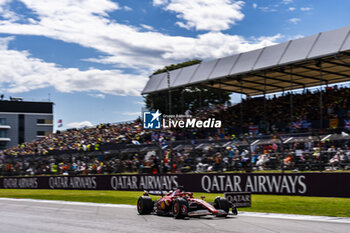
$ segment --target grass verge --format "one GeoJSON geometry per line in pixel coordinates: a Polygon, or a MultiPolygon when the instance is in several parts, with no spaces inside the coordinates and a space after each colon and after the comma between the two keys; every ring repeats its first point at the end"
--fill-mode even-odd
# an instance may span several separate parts
{"type": "MultiPolygon", "coordinates": [[[[258,212],[279,213],[313,215],[343,217],[350,217],[350,198],[333,198],[313,197],[291,196],[267,195],[252,195],[252,207],[238,209],[244,211],[258,212]]],[[[127,191],[98,191],[64,190],[36,190],[14,189],[0,189],[0,197],[15,198],[26,198],[48,200],[59,200],[70,201],[89,202],[100,203],[127,204],[136,205],[137,198],[143,193],[141,192],[127,191]]],[[[213,201],[218,194],[210,193],[195,193],[195,197],[206,196],[206,201],[213,201]]]]}

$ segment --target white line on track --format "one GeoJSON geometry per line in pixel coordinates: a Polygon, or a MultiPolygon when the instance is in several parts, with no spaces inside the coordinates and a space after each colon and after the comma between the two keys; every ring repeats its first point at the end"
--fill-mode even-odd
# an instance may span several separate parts
{"type": "Polygon", "coordinates": [[[23,202],[33,202],[42,203],[61,204],[71,205],[82,206],[88,206],[105,207],[124,208],[135,208],[135,206],[134,205],[116,204],[95,203],[83,202],[62,201],[54,200],[47,200],[29,199],[25,199],[7,198],[0,198],[0,200],[5,200],[23,202]]]}
{"type": "MultiPolygon", "coordinates": [[[[350,218],[340,217],[318,216],[305,215],[285,214],[269,213],[251,212],[247,212],[239,211],[238,216],[257,217],[268,218],[273,218],[290,220],[311,221],[328,222],[341,223],[345,223],[350,224],[350,218]]],[[[47,200],[27,199],[5,198],[0,198],[0,202],[2,200],[14,201],[19,202],[31,202],[42,203],[59,204],[85,206],[105,207],[122,208],[135,208],[135,205],[117,204],[92,203],[86,202],[77,202],[65,201],[47,200]]]]}
{"type": "Polygon", "coordinates": [[[245,212],[239,211],[239,215],[238,216],[260,217],[266,218],[270,218],[287,219],[292,220],[311,221],[330,222],[342,223],[346,223],[350,224],[350,218],[343,217],[339,217],[319,216],[304,215],[286,214],[269,213],[251,212],[245,212]]]}

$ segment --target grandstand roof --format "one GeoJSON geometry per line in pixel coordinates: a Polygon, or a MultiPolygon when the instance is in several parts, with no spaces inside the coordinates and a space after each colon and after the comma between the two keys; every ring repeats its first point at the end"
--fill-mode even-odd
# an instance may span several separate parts
{"type": "MultiPolygon", "coordinates": [[[[350,81],[350,26],[347,27],[320,33],[314,35],[251,51],[213,60],[190,66],[170,71],[170,89],[182,88],[197,85],[221,89],[252,96],[271,93],[316,86],[350,81]]],[[[168,90],[167,72],[151,76],[142,93],[143,94],[155,93],[161,91],[168,90]]]]}

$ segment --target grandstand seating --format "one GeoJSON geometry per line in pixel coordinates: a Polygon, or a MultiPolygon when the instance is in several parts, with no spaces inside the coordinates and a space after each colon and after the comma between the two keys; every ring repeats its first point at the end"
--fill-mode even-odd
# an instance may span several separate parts
{"type": "Polygon", "coordinates": [[[320,128],[320,107],[319,103],[320,93],[307,91],[299,94],[293,94],[293,120],[290,116],[290,94],[274,97],[265,101],[261,98],[248,98],[241,103],[230,107],[219,105],[201,109],[191,114],[197,117],[204,118],[211,116],[223,120],[223,130],[196,130],[192,129],[182,130],[144,130],[140,119],[128,123],[114,124],[101,124],[93,128],[73,129],[55,133],[33,142],[28,142],[0,152],[0,171],[2,175],[16,175],[65,173],[78,174],[111,173],[144,171],[163,172],[214,171],[249,169],[281,169],[304,170],[349,169],[350,152],[349,145],[350,139],[348,135],[350,118],[350,89],[334,87],[322,90],[323,106],[322,113],[324,130],[318,131],[326,136],[327,130],[332,130],[337,133],[325,140],[319,136],[311,135],[314,130],[320,128]],[[285,148],[281,148],[281,141],[276,137],[264,138],[264,135],[272,135],[272,133],[283,135],[285,148]],[[301,133],[306,131],[310,133],[300,140],[301,133]],[[286,135],[294,132],[294,136],[286,135]],[[243,108],[243,115],[239,116],[243,108]],[[127,145],[140,145],[132,147],[127,145]]]}

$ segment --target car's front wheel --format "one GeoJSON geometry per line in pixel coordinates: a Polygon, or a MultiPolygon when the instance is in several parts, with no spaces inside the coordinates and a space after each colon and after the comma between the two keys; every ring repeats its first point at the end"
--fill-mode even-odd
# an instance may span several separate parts
{"type": "Polygon", "coordinates": [[[182,198],[178,198],[174,200],[172,211],[173,211],[173,216],[177,219],[181,219],[187,216],[188,214],[188,204],[187,200],[186,200],[182,198]]]}
{"type": "Polygon", "coordinates": [[[230,204],[226,198],[218,197],[216,199],[215,197],[215,202],[214,206],[216,209],[220,209],[225,211],[227,214],[221,215],[219,216],[222,217],[226,217],[228,213],[229,213],[230,204]]]}
{"type": "Polygon", "coordinates": [[[154,204],[153,203],[152,199],[148,196],[140,196],[137,202],[137,207],[138,213],[142,215],[146,214],[150,214],[152,212],[154,204]]]}
{"type": "Polygon", "coordinates": [[[234,215],[238,215],[238,212],[236,206],[233,206],[232,208],[232,212],[234,215]]]}

